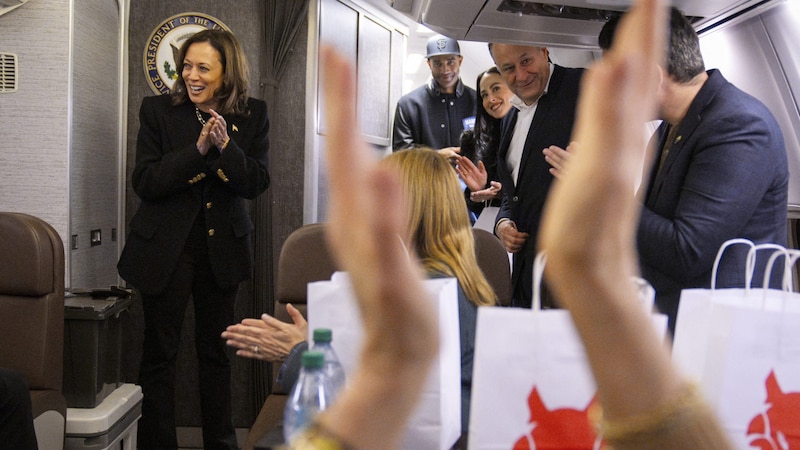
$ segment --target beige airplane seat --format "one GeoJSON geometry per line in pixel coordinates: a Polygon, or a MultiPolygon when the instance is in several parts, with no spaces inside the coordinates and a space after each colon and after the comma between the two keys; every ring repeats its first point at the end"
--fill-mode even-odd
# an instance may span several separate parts
{"type": "Polygon", "coordinates": [[[46,449],[62,449],[64,445],[67,405],[62,393],[64,305],[64,268],[65,260],[63,244],[58,234],[49,224],[34,216],[18,213],[0,212],[0,302],[0,367],[12,369],[22,374],[30,389],[34,422],[39,448],[46,449]]]}
{"type": "MultiPolygon", "coordinates": [[[[325,241],[325,224],[310,224],[302,227],[291,233],[285,242],[279,254],[274,313],[276,318],[285,322],[292,322],[286,310],[286,304],[290,303],[306,316],[307,292],[307,284],[314,281],[329,280],[336,270],[325,241]]],[[[473,229],[475,239],[478,262],[485,275],[504,305],[510,304],[511,292],[510,267],[507,253],[498,239],[492,234],[480,229],[473,229]]],[[[247,437],[244,449],[251,449],[268,433],[274,433],[282,423],[284,406],[289,394],[281,390],[277,383],[273,383],[271,392],[268,396],[247,437]]],[[[273,377],[277,374],[280,364],[273,364],[272,371],[273,377]]]]}
{"type": "MultiPolygon", "coordinates": [[[[334,265],[325,242],[325,224],[310,224],[293,231],[286,240],[279,255],[274,312],[276,318],[287,323],[292,321],[286,310],[286,304],[290,303],[306,316],[306,302],[307,284],[314,281],[329,280],[335,271],[334,265]]],[[[283,420],[283,410],[289,393],[281,390],[277,383],[273,383],[271,392],[268,396],[247,437],[244,448],[252,449],[256,442],[269,432],[276,430],[283,420]]],[[[273,364],[272,371],[273,377],[277,374],[280,364],[273,364]]]]}
{"type": "Polygon", "coordinates": [[[479,228],[473,228],[476,256],[478,264],[498,298],[500,305],[507,306],[511,304],[512,291],[510,262],[508,254],[499,239],[491,233],[479,228]]]}

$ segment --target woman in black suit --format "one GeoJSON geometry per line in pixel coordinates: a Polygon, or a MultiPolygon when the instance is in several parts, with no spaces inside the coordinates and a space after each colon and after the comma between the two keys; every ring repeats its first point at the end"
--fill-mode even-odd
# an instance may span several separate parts
{"type": "Polygon", "coordinates": [[[237,448],[231,412],[231,384],[230,365],[220,333],[234,321],[234,305],[239,283],[251,276],[253,262],[251,236],[254,226],[247,212],[246,199],[253,199],[266,190],[269,184],[268,163],[268,118],[265,103],[248,97],[248,68],[243,52],[235,36],[225,30],[204,30],[187,39],[181,48],[178,60],[182,70],[170,94],[145,98],[141,105],[135,169],[132,175],[132,186],[142,201],[129,226],[130,233],[118,265],[120,275],[141,293],[145,320],[144,343],[139,378],[144,395],[139,432],[139,448],[177,448],[174,406],[175,362],[185,310],[191,296],[196,320],[195,344],[197,348],[204,449],[237,448]]]}

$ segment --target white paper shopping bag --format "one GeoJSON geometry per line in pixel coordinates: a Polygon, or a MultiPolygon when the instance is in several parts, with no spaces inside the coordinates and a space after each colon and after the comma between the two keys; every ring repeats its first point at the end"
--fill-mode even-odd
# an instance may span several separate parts
{"type": "MultiPolygon", "coordinates": [[[[683,291],[676,324],[673,358],[687,374],[699,383],[707,400],[714,410],[732,442],[740,448],[781,449],[800,448],[800,326],[800,296],[788,290],[760,288],[750,288],[750,278],[743,289],[695,289],[683,291]]],[[[793,261],[792,252],[777,246],[750,246],[752,255],[759,249],[778,249],[771,257],[770,264],[777,254],[783,258],[787,269],[793,261]]],[[[784,286],[788,287],[789,271],[785,270],[784,286]]],[[[752,271],[752,261],[749,256],[746,271],[752,271]]],[[[720,248],[720,253],[730,244],[726,243],[720,248]]],[[[770,276],[768,269],[764,280],[770,276]]]]}
{"type": "Polygon", "coordinates": [[[568,310],[538,311],[516,308],[480,307],[478,313],[469,434],[469,449],[495,449],[556,448],[593,449],[598,440],[588,420],[588,409],[595,396],[596,388],[580,341],[575,331],[568,310]]]}
{"type": "MultiPolygon", "coordinates": [[[[751,292],[752,279],[755,260],[761,250],[778,251],[786,251],[783,247],[772,244],[756,245],[747,239],[732,239],[722,244],[716,256],[712,269],[711,289],[684,289],[681,294],[673,343],[673,359],[691,379],[701,380],[707,365],[722,370],[722,364],[718,361],[725,356],[715,353],[709,353],[709,340],[711,336],[710,324],[713,304],[735,306],[748,304],[748,299],[760,294],[751,292]],[[733,245],[745,245],[749,247],[748,255],[745,263],[743,284],[743,288],[734,288],[716,289],[717,274],[723,253],[733,245]]],[[[714,336],[716,340],[725,339],[732,329],[718,328],[714,336]]],[[[709,386],[705,392],[707,399],[716,402],[714,392],[718,386],[709,386]]],[[[725,319],[721,316],[717,321],[725,319]]]]}
{"type": "Polygon", "coordinates": [[[782,301],[776,298],[769,299],[761,308],[722,307],[724,314],[716,310],[712,318],[712,339],[710,343],[709,353],[722,354],[722,369],[713,372],[714,366],[707,367],[702,385],[716,388],[713,395],[717,398],[717,413],[724,428],[734,443],[742,447],[749,445],[759,448],[789,449],[800,448],[800,326],[800,298],[789,296],[782,301]],[[714,339],[713,335],[722,328],[727,339],[714,339]]]}
{"type": "MultiPolygon", "coordinates": [[[[513,308],[481,307],[478,312],[469,434],[469,448],[477,450],[570,449],[595,449],[601,446],[601,437],[597,436],[589,415],[596,396],[596,387],[584,349],[568,311],[556,309],[545,310],[513,308]]],[[[636,280],[645,307],[651,311],[654,297],[652,287],[642,280],[636,280]]],[[[655,327],[665,336],[667,317],[655,313],[652,318],[655,327]]],[[[538,291],[543,261],[538,257],[534,277],[534,292],[538,291]]],[[[535,309],[539,303],[537,293],[532,301],[535,309]]]]}
{"type": "MultiPolygon", "coordinates": [[[[424,385],[421,400],[410,419],[400,449],[449,449],[461,435],[461,389],[460,346],[457,281],[453,278],[437,278],[423,281],[425,286],[433,296],[439,320],[440,352],[424,385]]],[[[333,330],[333,344],[347,375],[351,375],[358,363],[363,335],[360,314],[346,273],[336,272],[330,281],[315,282],[308,285],[308,332],[316,328],[329,328],[333,330]]]]}

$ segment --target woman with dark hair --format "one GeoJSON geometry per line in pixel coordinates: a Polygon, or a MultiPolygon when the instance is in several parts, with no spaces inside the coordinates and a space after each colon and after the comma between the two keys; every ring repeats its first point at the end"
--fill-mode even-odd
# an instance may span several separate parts
{"type": "Polygon", "coordinates": [[[499,143],[501,129],[500,124],[502,119],[512,108],[511,98],[515,97],[495,66],[479,74],[476,81],[477,91],[477,106],[475,126],[473,131],[465,133],[462,137],[461,155],[458,159],[458,172],[470,192],[468,200],[472,202],[469,208],[474,212],[479,213],[487,202],[499,200],[501,185],[497,180],[497,151],[499,143]]]}
{"type": "Polygon", "coordinates": [[[240,45],[233,34],[224,30],[204,30],[188,38],[181,47],[177,63],[182,69],[170,94],[145,98],[141,105],[135,167],[131,179],[132,187],[142,201],[129,226],[130,232],[118,265],[120,275],[141,293],[145,324],[143,351],[139,376],[144,395],[139,431],[139,448],[177,449],[174,400],[175,364],[185,313],[190,297],[193,301],[195,320],[195,343],[199,365],[199,383],[204,449],[236,449],[237,445],[232,419],[230,363],[220,333],[234,321],[234,305],[239,283],[251,276],[253,263],[252,236],[254,226],[248,214],[246,200],[253,199],[266,190],[270,180],[268,172],[268,117],[265,103],[248,97],[249,80],[247,63],[240,45]]]}

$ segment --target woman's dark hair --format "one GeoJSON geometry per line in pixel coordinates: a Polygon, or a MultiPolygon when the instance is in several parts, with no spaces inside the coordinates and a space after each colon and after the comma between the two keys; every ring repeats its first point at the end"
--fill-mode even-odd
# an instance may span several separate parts
{"type": "Polygon", "coordinates": [[[176,63],[179,75],[170,93],[173,105],[183,104],[188,101],[186,86],[182,73],[183,63],[188,49],[192,44],[206,42],[219,52],[221,60],[223,73],[223,80],[222,85],[214,94],[215,99],[218,100],[218,113],[224,115],[228,114],[245,115],[249,113],[247,105],[249,84],[249,71],[246,59],[238,40],[230,31],[218,29],[200,31],[187,39],[181,47],[176,63]]]}
{"type": "Polygon", "coordinates": [[[483,161],[489,174],[496,174],[497,156],[497,148],[499,143],[501,128],[501,119],[497,119],[491,116],[484,108],[480,90],[480,84],[483,77],[489,74],[495,74],[500,75],[499,70],[494,66],[478,75],[476,83],[477,100],[476,105],[476,117],[474,129],[474,135],[475,145],[477,150],[475,159],[483,161]]]}

